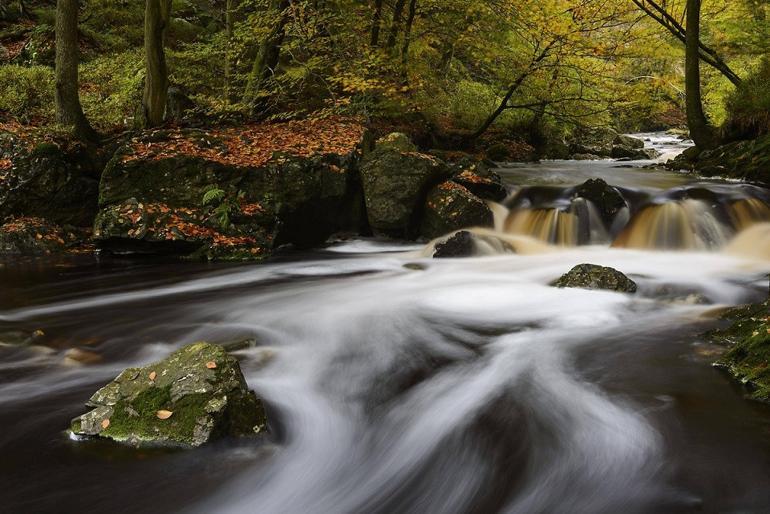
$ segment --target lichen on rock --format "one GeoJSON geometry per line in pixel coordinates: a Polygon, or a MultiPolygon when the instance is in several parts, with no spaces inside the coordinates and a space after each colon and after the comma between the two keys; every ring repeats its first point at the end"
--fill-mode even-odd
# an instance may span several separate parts
{"type": "Polygon", "coordinates": [[[133,445],[165,445],[187,447],[197,447],[220,437],[256,435],[266,429],[266,417],[263,403],[249,390],[236,359],[228,354],[222,346],[201,342],[183,347],[162,361],[142,367],[125,369],[116,379],[97,391],[85,405],[94,409],[72,420],[70,431],[76,436],[99,437],[133,445]]]}
{"type": "Polygon", "coordinates": [[[575,267],[552,284],[553,286],[561,288],[574,288],[606,290],[619,292],[634,293],[637,291],[637,284],[619,271],[612,268],[589,264],[582,264],[575,267]]]}

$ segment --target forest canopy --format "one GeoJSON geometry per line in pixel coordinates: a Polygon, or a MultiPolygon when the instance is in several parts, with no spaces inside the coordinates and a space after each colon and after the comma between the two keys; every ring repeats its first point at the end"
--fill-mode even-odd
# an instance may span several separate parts
{"type": "MultiPolygon", "coordinates": [[[[339,115],[444,134],[461,134],[467,138],[482,137],[490,130],[518,136],[536,142],[586,126],[608,125],[625,131],[667,128],[685,125],[685,52],[686,0],[602,0],[172,0],[160,41],[168,77],[167,119],[185,109],[206,120],[281,120],[339,115]]],[[[768,119],[768,41],[770,5],[762,0],[706,0],[702,3],[700,32],[703,103],[710,122],[736,132],[764,130],[768,119]]],[[[140,125],[147,73],[145,24],[152,1],[80,0],[78,7],[79,95],[85,115],[96,130],[108,133],[140,125]]],[[[0,33],[0,112],[15,122],[44,126],[54,124],[56,1],[14,0],[2,4],[0,33]]]]}

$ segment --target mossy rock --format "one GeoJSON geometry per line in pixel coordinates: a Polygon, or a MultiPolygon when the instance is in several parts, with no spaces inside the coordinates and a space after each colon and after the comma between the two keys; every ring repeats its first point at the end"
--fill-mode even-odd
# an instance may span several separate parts
{"type": "Polygon", "coordinates": [[[228,354],[222,346],[199,342],[185,347],[173,353],[165,360],[139,368],[127,368],[115,380],[96,392],[87,403],[93,410],[74,419],[69,430],[77,436],[102,438],[138,446],[165,446],[198,447],[213,440],[224,437],[254,436],[266,429],[266,417],[263,403],[249,390],[236,359],[228,354]]]}
{"type": "Polygon", "coordinates": [[[72,234],[66,234],[61,227],[39,218],[18,218],[10,221],[0,226],[0,256],[43,256],[61,253],[66,251],[68,242],[72,243],[72,234]]]}
{"type": "Polygon", "coordinates": [[[731,310],[726,313],[724,317],[734,322],[727,328],[713,332],[709,335],[713,341],[728,345],[730,349],[714,366],[725,370],[733,377],[747,387],[749,397],[754,400],[770,402],[770,302],[765,302],[757,305],[752,305],[731,310]]]}
{"type": "Polygon", "coordinates": [[[637,284],[619,271],[612,268],[589,264],[582,264],[575,267],[552,284],[553,286],[561,288],[576,288],[600,290],[605,290],[628,293],[635,293],[637,290],[637,284]]]}
{"type": "Polygon", "coordinates": [[[460,229],[472,227],[494,227],[494,216],[488,205],[482,200],[474,195],[466,188],[454,182],[449,181],[441,184],[433,189],[427,197],[424,216],[421,229],[422,236],[432,239],[460,229]]]}

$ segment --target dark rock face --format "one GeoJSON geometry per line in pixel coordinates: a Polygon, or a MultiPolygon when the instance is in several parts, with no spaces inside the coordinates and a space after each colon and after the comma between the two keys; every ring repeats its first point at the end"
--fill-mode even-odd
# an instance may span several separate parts
{"type": "Polygon", "coordinates": [[[460,229],[472,227],[494,227],[494,216],[487,204],[462,186],[451,181],[440,184],[428,194],[421,230],[422,235],[427,238],[432,239],[460,229]]]}
{"type": "Polygon", "coordinates": [[[133,445],[166,445],[188,447],[197,447],[217,438],[256,435],[267,427],[264,406],[254,393],[249,391],[236,359],[228,355],[221,346],[204,343],[197,343],[180,349],[163,361],[139,368],[130,368],[122,372],[115,380],[96,392],[86,404],[93,410],[72,420],[71,432],[78,436],[99,437],[133,445]]]}
{"type": "Polygon", "coordinates": [[[78,226],[91,226],[97,210],[98,181],[93,171],[92,164],[83,152],[75,151],[67,154],[54,144],[43,143],[30,150],[25,147],[25,143],[9,134],[0,134],[0,159],[6,159],[12,163],[11,167],[0,172],[0,219],[12,216],[23,216],[44,218],[54,223],[78,226]]]}
{"type": "MultiPolygon", "coordinates": [[[[342,156],[333,154],[304,157],[277,153],[264,165],[257,167],[235,165],[191,155],[143,156],[128,146],[117,152],[103,173],[99,198],[100,211],[95,224],[94,237],[101,247],[118,252],[166,253],[213,259],[261,259],[269,256],[276,246],[287,244],[307,247],[325,242],[332,234],[342,231],[365,232],[364,208],[359,176],[356,172],[357,155],[342,156]],[[204,207],[202,198],[213,189],[221,192],[216,203],[204,207]]],[[[202,141],[206,134],[189,131],[183,135],[203,146],[217,145],[217,141],[202,141]]]]}
{"type": "Polygon", "coordinates": [[[770,317],[770,301],[761,304],[745,306],[729,311],[724,317],[734,322],[730,327],[708,334],[713,341],[729,346],[728,352],[714,365],[726,371],[734,378],[746,386],[750,398],[757,401],[770,402],[770,368],[768,364],[770,360],[770,325],[768,321],[770,317]]]}
{"type": "Polygon", "coordinates": [[[399,134],[389,136],[377,142],[376,149],[365,157],[360,168],[369,224],[374,233],[391,237],[410,238],[418,231],[420,214],[428,191],[447,177],[448,173],[444,162],[433,156],[412,151],[410,146],[406,145],[399,134]]]}
{"type": "Polygon", "coordinates": [[[437,259],[446,258],[460,258],[473,256],[475,252],[475,246],[473,236],[470,232],[464,231],[460,231],[445,241],[436,245],[433,257],[437,259]]]}
{"type": "Polygon", "coordinates": [[[590,201],[599,211],[601,218],[608,227],[620,211],[628,206],[626,201],[619,190],[609,185],[603,179],[591,179],[574,189],[572,193],[573,198],[579,197],[590,201]]]}
{"type": "Polygon", "coordinates": [[[619,292],[634,293],[637,291],[637,284],[622,273],[612,268],[589,264],[582,264],[577,266],[552,284],[556,287],[563,288],[574,288],[606,290],[619,292]]]}

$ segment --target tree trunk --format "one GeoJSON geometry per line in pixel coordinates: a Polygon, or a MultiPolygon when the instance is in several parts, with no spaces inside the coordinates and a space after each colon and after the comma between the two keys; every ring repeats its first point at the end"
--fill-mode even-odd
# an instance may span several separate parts
{"type": "Polygon", "coordinates": [[[416,13],[417,0],[410,0],[409,9],[404,32],[404,36],[401,54],[402,56],[403,73],[406,74],[406,69],[408,62],[409,49],[411,42],[411,37],[412,29],[416,13]]]}
{"type": "Polygon", "coordinates": [[[375,47],[379,45],[379,40],[381,28],[382,18],[382,12],[383,4],[384,0],[375,0],[375,6],[372,21],[370,43],[371,47],[375,47]]]}
{"type": "Polygon", "coordinates": [[[72,129],[75,136],[79,139],[89,141],[96,141],[98,137],[85,116],[79,98],[79,79],[78,72],[79,58],[78,35],[78,0],[57,0],[55,29],[56,35],[55,80],[56,84],[55,99],[57,122],[72,129]]]}
{"type": "Polygon", "coordinates": [[[279,63],[281,46],[285,37],[285,30],[289,20],[288,11],[290,0],[273,0],[273,15],[278,16],[278,21],[268,36],[261,44],[249,77],[244,98],[245,103],[251,106],[252,113],[257,109],[256,100],[264,82],[274,73],[279,63]]]}
{"type": "Polygon", "coordinates": [[[168,77],[168,72],[164,50],[171,9],[171,0],[146,0],[144,39],[146,67],[146,74],[143,101],[143,119],[145,127],[154,127],[162,124],[165,116],[169,84],[168,77]]]}
{"type": "Polygon", "coordinates": [[[405,7],[406,0],[396,0],[396,3],[394,7],[393,17],[387,44],[387,48],[393,48],[395,47],[402,20],[404,7],[405,7]]]}
{"type": "Polygon", "coordinates": [[[686,54],[685,76],[686,88],[686,111],[688,124],[692,138],[698,148],[705,150],[714,147],[716,143],[715,133],[708,121],[703,110],[700,75],[700,22],[701,0],[687,0],[686,54]]]}
{"type": "Polygon", "coordinates": [[[232,77],[230,49],[232,44],[233,34],[233,12],[235,8],[236,0],[226,0],[225,9],[225,25],[227,41],[227,48],[225,49],[224,78],[224,100],[226,105],[229,105],[231,101],[231,87],[232,77]]]}

